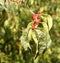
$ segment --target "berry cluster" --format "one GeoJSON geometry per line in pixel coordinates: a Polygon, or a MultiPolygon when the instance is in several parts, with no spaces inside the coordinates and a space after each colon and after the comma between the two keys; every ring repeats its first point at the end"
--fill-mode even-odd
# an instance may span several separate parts
{"type": "Polygon", "coordinates": [[[38,14],[33,14],[33,18],[34,24],[32,27],[32,29],[33,31],[36,27],[37,29],[37,25],[38,26],[40,22],[39,18],[40,16],[40,12],[36,13],[38,14]]]}

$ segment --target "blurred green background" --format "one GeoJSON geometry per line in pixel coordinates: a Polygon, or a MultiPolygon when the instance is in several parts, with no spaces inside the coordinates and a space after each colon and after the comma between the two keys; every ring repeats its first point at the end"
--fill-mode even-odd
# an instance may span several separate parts
{"type": "MultiPolygon", "coordinates": [[[[37,0],[34,5],[32,3],[36,0],[30,0],[32,1],[28,0],[30,1],[27,0],[23,0],[26,1],[24,5],[23,3],[23,6],[27,4],[27,8],[29,9],[29,8],[33,9],[31,8],[36,8],[35,12],[37,12],[37,11],[40,6],[40,10],[41,9],[46,13],[51,15],[53,20],[53,26],[51,30],[50,29],[50,34],[52,42],[50,48],[45,52],[43,56],[39,57],[39,62],[37,63],[60,63],[60,0],[37,0]]],[[[4,24],[4,22],[7,18],[7,14],[6,13],[1,6],[2,3],[4,5],[5,0],[1,1],[3,0],[0,0],[0,31],[1,29],[0,34],[1,36],[0,37],[0,63],[24,63],[23,56],[20,50],[18,49],[19,45],[17,44],[20,44],[19,39],[18,41],[19,34],[21,35],[22,32],[20,31],[23,30],[25,28],[26,28],[28,22],[30,21],[28,20],[32,18],[29,16],[29,12],[27,11],[27,16],[29,17],[24,16],[25,17],[21,17],[25,14],[22,12],[24,14],[20,16],[18,12],[17,15],[19,15],[21,18],[21,20],[19,21],[24,20],[22,21],[26,20],[27,18],[27,22],[26,21],[23,23],[24,22],[20,22],[21,24],[20,25],[22,28],[19,27],[21,30],[18,30],[18,35],[17,33],[18,36],[18,38],[17,36],[14,35],[13,33],[14,39],[13,41],[12,36],[10,37],[9,35],[12,33],[8,32],[7,31],[9,31],[8,27],[6,31],[7,32],[7,33],[5,35],[7,37],[4,37],[4,33],[5,33],[4,28],[3,22],[4,24]],[[21,55],[18,55],[19,52],[21,55]],[[10,40],[6,40],[6,38],[8,39],[10,40]],[[26,24],[24,24],[25,22],[26,22],[26,24]],[[24,28],[22,27],[23,25],[24,27],[24,28]],[[1,26],[2,23],[2,28],[1,26]],[[16,36],[17,37],[17,38],[15,38],[16,36]],[[2,36],[2,39],[1,37],[2,36]],[[13,42],[14,41],[14,44],[13,42]],[[17,43],[16,42],[17,40],[17,43]]],[[[16,20],[20,19],[16,17],[16,20]]],[[[16,30],[11,31],[14,33],[15,31],[16,30]]],[[[20,48],[22,51],[21,45],[20,48]]],[[[28,53],[29,54],[27,51],[25,54],[28,53]]],[[[24,11],[25,13],[26,11],[27,10],[24,11]]],[[[13,13],[10,11],[9,11],[9,12],[13,13]]],[[[12,14],[15,15],[15,13],[12,14]]],[[[8,5],[7,2],[6,4],[8,5]]],[[[12,20],[13,22],[13,17],[12,20]]],[[[30,63],[29,61],[28,63],[30,63]]],[[[13,8],[12,9],[13,11],[13,8]]],[[[18,22],[17,23],[18,25],[18,22]]]]}

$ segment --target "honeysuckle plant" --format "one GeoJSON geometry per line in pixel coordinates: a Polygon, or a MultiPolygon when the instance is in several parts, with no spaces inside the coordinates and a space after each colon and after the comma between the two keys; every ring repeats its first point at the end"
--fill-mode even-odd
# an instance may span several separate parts
{"type": "Polygon", "coordinates": [[[4,55],[1,57],[1,63],[3,62],[7,63],[11,62],[9,63],[38,63],[40,55],[43,55],[48,48],[50,47],[51,41],[50,35],[49,32],[52,27],[52,19],[51,15],[50,15],[46,12],[44,12],[48,10],[46,9],[41,7],[40,5],[40,1],[39,0],[35,1],[37,0],[0,0],[0,44],[2,44],[2,46],[0,48],[1,49],[0,54],[4,55]],[[7,58],[5,60],[4,58],[7,54],[7,58]],[[1,52],[5,52],[5,54],[3,53],[1,52]]]}

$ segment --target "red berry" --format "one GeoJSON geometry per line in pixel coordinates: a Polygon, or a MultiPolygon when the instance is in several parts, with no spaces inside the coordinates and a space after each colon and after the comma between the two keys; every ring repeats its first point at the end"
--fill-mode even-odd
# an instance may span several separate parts
{"type": "Polygon", "coordinates": [[[20,3],[23,3],[23,0],[19,0],[20,3]]]}
{"type": "Polygon", "coordinates": [[[40,11],[38,11],[37,14],[40,14],[40,11]]]}
{"type": "Polygon", "coordinates": [[[35,25],[33,25],[32,28],[33,31],[35,29],[35,25]]]}
{"type": "Polygon", "coordinates": [[[38,13],[38,18],[40,18],[40,14],[41,14],[39,10],[38,12],[37,15],[38,13]]]}
{"type": "Polygon", "coordinates": [[[33,15],[33,19],[35,19],[39,16],[36,14],[35,14],[33,15]]]}
{"type": "Polygon", "coordinates": [[[39,26],[40,20],[37,18],[40,17],[40,12],[37,13],[39,14],[34,14],[33,17],[34,21],[33,19],[34,23],[33,27],[32,25],[32,29],[33,31],[36,27],[37,29],[38,24],[39,26]]]}
{"type": "Polygon", "coordinates": [[[36,29],[38,25],[38,24],[36,22],[34,25],[36,29]]]}
{"type": "Polygon", "coordinates": [[[35,23],[39,24],[40,22],[40,20],[36,19],[35,18],[34,23],[35,23]]]}
{"type": "Polygon", "coordinates": [[[39,24],[40,22],[40,20],[37,20],[36,23],[39,24]]]}
{"type": "Polygon", "coordinates": [[[36,23],[32,26],[32,30],[35,30],[33,29],[37,28],[38,24],[36,23]]]}
{"type": "Polygon", "coordinates": [[[35,24],[38,19],[36,17],[34,20],[35,24]]]}

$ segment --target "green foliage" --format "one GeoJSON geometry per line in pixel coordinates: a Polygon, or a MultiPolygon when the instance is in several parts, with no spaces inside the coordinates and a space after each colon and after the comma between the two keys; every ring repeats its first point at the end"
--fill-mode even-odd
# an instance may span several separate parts
{"type": "Polygon", "coordinates": [[[60,43],[59,45],[60,39],[60,29],[59,31],[60,25],[60,21],[59,16],[60,18],[59,9],[60,11],[59,6],[60,3],[59,0],[55,1],[57,0],[22,0],[22,2],[18,0],[0,0],[0,63],[4,63],[2,62],[7,63],[60,63],[60,53],[59,55],[60,51],[59,49],[60,45],[59,47],[60,43]],[[38,26],[37,26],[33,31],[32,26],[35,24],[33,19],[33,15],[38,13],[39,12],[40,12],[39,17],[40,22],[38,26]],[[50,36],[51,34],[51,38],[50,36]],[[50,46],[51,44],[51,48],[50,46]]]}

